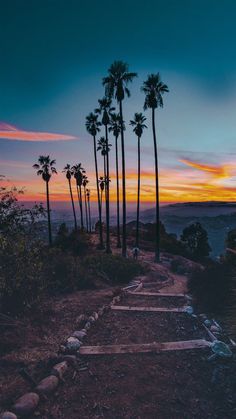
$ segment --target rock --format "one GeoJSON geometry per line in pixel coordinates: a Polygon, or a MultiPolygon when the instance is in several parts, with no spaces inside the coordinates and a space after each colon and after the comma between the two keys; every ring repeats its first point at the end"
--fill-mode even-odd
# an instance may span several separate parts
{"type": "Polygon", "coordinates": [[[66,361],[63,361],[57,364],[53,367],[51,372],[52,374],[57,376],[60,380],[61,378],[62,380],[63,376],[68,368],[68,365],[66,361]]]}
{"type": "Polygon", "coordinates": [[[63,360],[67,362],[69,364],[74,367],[77,365],[77,359],[76,355],[64,355],[62,359],[63,360]]]}
{"type": "Polygon", "coordinates": [[[84,338],[86,336],[87,332],[85,331],[79,330],[81,331],[74,331],[72,335],[72,337],[74,337],[80,340],[84,338]]]}
{"type": "Polygon", "coordinates": [[[71,351],[75,351],[78,350],[82,343],[77,338],[73,337],[69,337],[67,340],[66,346],[67,350],[71,351]]]}
{"type": "Polygon", "coordinates": [[[91,326],[91,323],[88,321],[85,325],[84,329],[85,327],[85,330],[89,330],[91,326]]]}
{"type": "Polygon", "coordinates": [[[221,331],[221,330],[218,326],[214,325],[213,324],[210,328],[211,333],[212,332],[215,332],[220,333],[221,331]]]}
{"type": "Polygon", "coordinates": [[[14,405],[13,408],[13,409],[16,414],[16,415],[23,416],[31,414],[36,408],[39,402],[39,398],[38,394],[31,392],[32,393],[27,393],[18,399],[17,400],[14,405]]]}
{"type": "Polygon", "coordinates": [[[98,313],[99,316],[102,316],[104,312],[103,308],[99,308],[98,313]]]}
{"type": "Polygon", "coordinates": [[[59,379],[55,375],[51,375],[40,381],[41,382],[37,385],[36,389],[39,393],[48,394],[54,391],[58,385],[59,383],[59,379]]]}
{"type": "Polygon", "coordinates": [[[91,315],[88,319],[88,321],[93,323],[94,321],[95,323],[95,318],[92,316],[91,315]]]}
{"type": "Polygon", "coordinates": [[[61,345],[59,349],[59,350],[61,353],[65,353],[66,349],[67,348],[63,345],[61,345]]]}
{"type": "Polygon", "coordinates": [[[93,315],[94,319],[97,320],[98,320],[99,316],[97,312],[94,312],[93,315]]]}
{"type": "Polygon", "coordinates": [[[14,413],[7,411],[5,413],[4,411],[0,417],[0,419],[17,419],[17,417],[14,413]]]}

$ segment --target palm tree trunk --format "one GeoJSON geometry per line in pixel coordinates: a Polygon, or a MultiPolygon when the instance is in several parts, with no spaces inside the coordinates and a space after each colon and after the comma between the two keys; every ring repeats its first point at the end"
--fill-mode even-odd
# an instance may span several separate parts
{"type": "Polygon", "coordinates": [[[49,183],[50,182],[46,181],[46,191],[47,207],[48,224],[49,246],[50,245],[51,247],[52,243],[52,239],[51,222],[50,211],[49,194],[49,183]]]}
{"type": "Polygon", "coordinates": [[[120,233],[120,217],[119,198],[119,169],[118,150],[118,136],[116,136],[115,140],[115,144],[116,162],[116,180],[117,198],[117,248],[120,248],[121,246],[120,233]]]}
{"type": "Polygon", "coordinates": [[[158,162],[157,143],[156,139],[155,118],[155,108],[152,108],[152,126],[153,134],[154,146],[155,166],[156,196],[156,236],[155,257],[155,262],[159,263],[160,261],[160,236],[159,225],[160,221],[159,208],[159,187],[158,166],[158,162]]]}
{"type": "Polygon", "coordinates": [[[92,232],[91,225],[91,216],[90,203],[90,199],[88,196],[87,200],[88,204],[88,211],[89,225],[89,232],[91,233],[92,232]]]}
{"type": "Polygon", "coordinates": [[[81,222],[81,229],[83,232],[84,228],[83,216],[83,212],[82,197],[81,186],[77,185],[77,188],[78,200],[80,208],[81,222]]]}
{"type": "Polygon", "coordinates": [[[97,195],[98,204],[99,220],[99,234],[100,248],[102,249],[104,248],[103,239],[102,219],[102,215],[101,204],[99,187],[98,174],[97,156],[96,145],[96,138],[97,137],[93,136],[94,144],[94,153],[95,167],[96,177],[97,195]]]}
{"type": "Polygon", "coordinates": [[[89,231],[88,224],[88,213],[87,202],[86,193],[86,189],[84,186],[84,197],[85,207],[86,223],[86,228],[87,232],[89,231]]]}
{"type": "Polygon", "coordinates": [[[120,116],[121,120],[121,142],[122,162],[122,209],[123,215],[122,236],[122,255],[123,257],[127,257],[127,253],[126,234],[126,188],[125,167],[125,159],[124,138],[123,119],[122,102],[121,100],[119,103],[120,116]]]}
{"type": "Polygon", "coordinates": [[[139,223],[140,205],[140,137],[138,137],[138,180],[137,197],[137,211],[136,228],[136,247],[139,248],[139,223]]]}
{"type": "Polygon", "coordinates": [[[71,184],[71,180],[69,179],[68,178],[70,193],[71,198],[72,206],[74,221],[75,230],[77,230],[77,222],[75,210],[73,195],[72,190],[71,184]]]}
{"type": "Polygon", "coordinates": [[[111,253],[110,240],[110,212],[109,193],[109,161],[108,142],[108,128],[106,124],[105,128],[106,142],[106,170],[107,178],[106,201],[106,253],[111,253]]]}

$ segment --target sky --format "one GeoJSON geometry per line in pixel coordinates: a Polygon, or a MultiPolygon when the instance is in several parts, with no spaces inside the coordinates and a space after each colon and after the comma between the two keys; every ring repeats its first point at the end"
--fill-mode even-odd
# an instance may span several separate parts
{"type": "MultiPolygon", "coordinates": [[[[160,202],[206,201],[211,200],[236,201],[236,51],[235,47],[236,31],[236,2],[232,0],[145,0],[121,0],[117,2],[104,0],[85,2],[81,0],[0,0],[1,9],[0,24],[0,174],[5,176],[5,184],[25,188],[24,200],[43,201],[45,194],[45,185],[32,168],[39,155],[45,154],[55,158],[58,171],[50,183],[52,201],[69,201],[69,190],[62,170],[65,164],[81,162],[86,169],[90,181],[91,199],[96,200],[92,139],[85,130],[85,116],[97,107],[97,100],[105,95],[101,82],[113,60],[123,60],[129,64],[129,69],[138,73],[138,78],[130,85],[131,97],[124,102],[124,118],[126,122],[125,140],[127,175],[127,200],[135,203],[137,183],[137,139],[128,124],[135,112],[143,112],[144,95],[139,89],[149,73],[160,72],[162,79],[169,87],[169,93],[164,96],[164,108],[157,111],[157,131],[160,171],[160,202]]],[[[150,204],[155,200],[153,144],[150,111],[145,111],[148,127],[141,140],[141,198],[143,203],[150,204]]],[[[111,164],[111,199],[115,202],[115,171],[114,146],[110,152],[111,164]]],[[[99,167],[102,172],[102,160],[99,154],[99,167]]],[[[109,141],[114,145],[112,136],[109,141]]]]}

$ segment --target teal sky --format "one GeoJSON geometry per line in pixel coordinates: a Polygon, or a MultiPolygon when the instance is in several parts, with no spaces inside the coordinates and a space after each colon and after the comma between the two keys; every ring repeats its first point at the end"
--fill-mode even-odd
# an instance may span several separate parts
{"type": "MultiPolygon", "coordinates": [[[[121,59],[129,63],[130,69],[140,75],[131,87],[131,98],[124,103],[126,121],[130,119],[136,111],[142,111],[144,97],[140,90],[140,86],[148,73],[160,71],[163,81],[168,84],[170,92],[165,99],[165,108],[158,113],[158,132],[161,168],[164,176],[177,170],[182,181],[185,176],[212,183],[212,179],[202,177],[210,171],[203,167],[233,167],[236,156],[236,50],[235,46],[236,32],[236,2],[232,0],[173,0],[119,1],[93,0],[89,2],[78,0],[0,0],[1,7],[0,24],[0,121],[27,131],[65,134],[77,138],[65,141],[13,141],[2,134],[0,140],[1,153],[0,158],[1,172],[14,182],[26,184],[29,176],[34,177],[31,167],[39,154],[49,153],[56,158],[59,170],[68,162],[82,161],[92,177],[93,163],[91,157],[90,140],[85,130],[84,123],[86,114],[97,106],[97,99],[103,95],[101,80],[110,64],[116,59],[121,59]]],[[[153,169],[151,129],[143,136],[142,168],[145,172],[153,169]]],[[[136,168],[136,140],[128,128],[126,133],[127,167],[132,173],[136,168]]],[[[222,187],[231,188],[236,175],[231,169],[229,175],[216,180],[222,187]]],[[[32,196],[34,188],[31,184],[29,191],[32,196]]],[[[189,182],[185,185],[189,191],[189,182]]],[[[183,193],[185,184],[181,184],[183,193]]]]}

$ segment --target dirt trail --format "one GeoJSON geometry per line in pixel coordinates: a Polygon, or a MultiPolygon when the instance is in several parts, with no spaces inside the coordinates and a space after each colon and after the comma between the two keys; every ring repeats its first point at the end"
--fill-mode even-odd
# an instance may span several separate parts
{"type": "MultiPolygon", "coordinates": [[[[65,384],[59,387],[58,392],[41,406],[37,415],[43,419],[63,418],[78,419],[96,419],[101,418],[114,419],[187,419],[198,418],[225,419],[234,417],[231,392],[226,384],[229,377],[229,368],[227,364],[216,364],[206,361],[210,353],[209,348],[195,350],[151,353],[88,355],[80,355],[82,368],[66,377],[65,384]]],[[[122,312],[110,309],[105,315],[100,318],[91,328],[83,345],[105,345],[136,344],[187,340],[194,339],[209,339],[194,318],[185,313],[178,313],[122,312]]],[[[163,275],[171,276],[173,280],[170,286],[164,288],[162,292],[169,293],[186,293],[186,278],[178,275],[173,276],[167,266],[159,266],[163,275]]],[[[156,297],[150,296],[149,306],[157,306],[176,307],[181,304],[176,297],[156,297]]],[[[137,300],[142,301],[139,305],[148,304],[148,296],[135,295],[127,292],[118,304],[125,305],[137,304],[137,300]]],[[[142,278],[144,285],[150,281],[149,273],[146,278],[142,278]]],[[[161,282],[157,281],[156,292],[161,282]]],[[[152,271],[151,275],[152,281],[155,276],[152,271]]],[[[155,284],[151,287],[155,290],[155,284]]]]}

